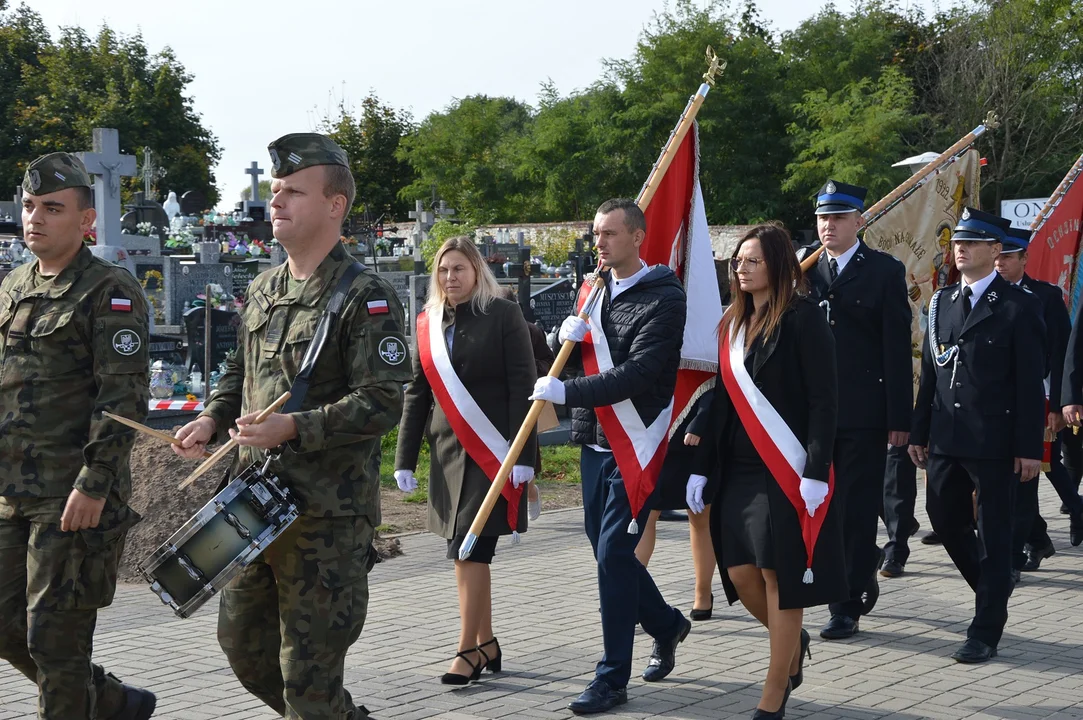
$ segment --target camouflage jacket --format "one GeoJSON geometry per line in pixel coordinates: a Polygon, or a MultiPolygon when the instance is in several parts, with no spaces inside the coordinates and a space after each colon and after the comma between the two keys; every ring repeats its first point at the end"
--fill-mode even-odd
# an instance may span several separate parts
{"type": "Polygon", "coordinates": [[[53,278],[41,278],[34,262],[14,269],[0,285],[0,497],[66,497],[74,486],[93,498],[103,498],[113,493],[124,503],[131,495],[129,460],[135,432],[102,416],[104,410],[142,422],[147,417],[149,400],[148,337],[148,308],[141,286],[129,272],[95,257],[84,247],[66,269],[53,278]]]}
{"type": "MultiPolygon", "coordinates": [[[[271,467],[300,500],[306,515],[327,516],[367,515],[376,525],[379,521],[379,467],[370,462],[382,435],[397,424],[402,410],[403,384],[410,379],[410,363],[403,334],[404,315],[393,289],[369,268],[354,278],[341,315],[318,360],[302,410],[292,414],[299,434],[271,467]]],[[[260,274],[250,285],[244,309],[239,347],[202,415],[215,419],[220,440],[240,416],[262,410],[290,388],[320,318],[343,272],[354,260],[337,244],[305,283],[290,291],[288,263],[260,274]]],[[[236,470],[265,459],[264,450],[242,446],[236,470]]]]}

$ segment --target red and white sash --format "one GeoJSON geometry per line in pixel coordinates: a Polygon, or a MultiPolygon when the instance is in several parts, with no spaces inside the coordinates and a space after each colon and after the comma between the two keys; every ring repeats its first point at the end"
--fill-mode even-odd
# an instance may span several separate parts
{"type": "MultiPolygon", "coordinates": [[[[422,312],[417,319],[417,340],[420,362],[435,399],[444,413],[457,438],[469,456],[481,469],[491,482],[496,478],[510,448],[510,443],[495,427],[478,405],[453,368],[442,328],[442,308],[433,307],[422,312]]],[[[515,489],[506,481],[501,493],[507,502],[507,519],[512,532],[516,531],[522,487],[515,489]]]]}
{"type": "Polygon", "coordinates": [[[764,463],[797,512],[801,524],[807,559],[803,582],[813,583],[812,563],[814,548],[835,488],[833,466],[829,472],[828,493],[815,517],[810,517],[800,493],[800,486],[807,456],[805,448],[778,412],[758,388],[745,366],[745,332],[743,326],[728,343],[720,338],[719,346],[721,374],[724,385],[746,432],[764,463]]]}
{"type": "MultiPolygon", "coordinates": [[[[668,444],[668,432],[673,412],[673,399],[647,427],[630,399],[612,405],[593,408],[607,439],[622,477],[631,508],[632,519],[627,532],[635,535],[639,531],[636,519],[655,487],[665,457],[668,444]]],[[[594,302],[589,319],[590,329],[580,346],[584,370],[589,375],[599,374],[614,367],[607,340],[602,329],[602,310],[603,302],[594,302]]],[[[578,307],[581,311],[589,291],[589,284],[585,284],[580,293],[578,307]]]]}

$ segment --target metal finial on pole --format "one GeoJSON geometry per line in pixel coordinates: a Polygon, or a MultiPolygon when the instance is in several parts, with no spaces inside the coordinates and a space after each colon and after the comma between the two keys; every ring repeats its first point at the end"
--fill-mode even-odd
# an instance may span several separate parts
{"type": "Polygon", "coordinates": [[[713,88],[716,76],[725,70],[727,63],[719,59],[711,46],[708,46],[705,54],[706,60],[709,66],[707,71],[702,76],[704,82],[713,88]]]}
{"type": "Polygon", "coordinates": [[[998,128],[1000,124],[997,114],[993,111],[989,111],[983,123],[986,129],[992,130],[998,128]]]}

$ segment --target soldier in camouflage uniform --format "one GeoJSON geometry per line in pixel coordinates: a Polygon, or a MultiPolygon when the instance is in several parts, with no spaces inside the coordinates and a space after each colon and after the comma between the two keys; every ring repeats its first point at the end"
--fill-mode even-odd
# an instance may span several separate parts
{"type": "Polygon", "coordinates": [[[39,686],[39,718],[54,720],[144,720],[154,713],[155,695],[123,684],[90,661],[97,610],[112,603],[125,534],[140,518],[127,504],[131,494],[129,459],[135,433],[103,416],[103,410],[143,421],[148,411],[148,309],[140,285],[127,271],[95,257],[83,244],[83,234],[95,222],[88,172],[76,156],[55,152],[31,162],[24,177],[23,224],[26,242],[39,261],[16,268],[0,285],[0,656],[39,686]]]}
{"type": "Polygon", "coordinates": [[[367,614],[369,560],[379,513],[379,473],[372,461],[382,436],[398,422],[410,369],[402,311],[392,288],[369,268],[354,278],[337,324],[322,351],[300,412],[273,415],[260,425],[250,423],[256,414],[289,389],[340,276],[353,262],[339,241],[341,225],[354,200],[354,184],[345,152],[331,140],[319,134],[293,134],[270,144],[273,170],[271,215],[275,236],[288,252],[289,262],[259,275],[248,289],[239,349],[201,416],[177,432],[185,447],[173,449],[187,457],[197,457],[215,435],[236,437],[241,447],[235,471],[264,460],[266,450],[284,446],[283,453],[270,467],[298,499],[303,515],[221,592],[218,639],[242,685],[283,717],[307,720],[358,720],[369,716],[343,687],[344,655],[360,634],[367,614]]]}

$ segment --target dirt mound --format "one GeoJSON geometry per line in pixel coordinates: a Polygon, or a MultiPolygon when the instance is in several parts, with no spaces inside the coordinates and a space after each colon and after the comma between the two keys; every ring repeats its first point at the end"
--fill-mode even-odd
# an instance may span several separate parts
{"type": "MultiPolygon", "coordinates": [[[[133,490],[130,505],[142,515],[142,519],[128,534],[124,553],[117,576],[121,582],[145,582],[136,567],[151,554],[212,498],[227,468],[232,464],[235,454],[230,454],[183,491],[176,488],[197,466],[200,461],[183,459],[177,456],[162,442],[140,435],[137,439],[131,457],[131,465],[133,490]]],[[[376,537],[376,547],[383,561],[402,554],[398,540],[376,537]]]]}

